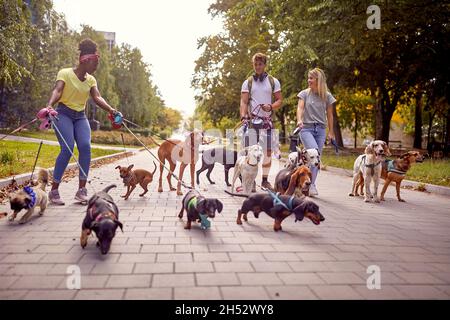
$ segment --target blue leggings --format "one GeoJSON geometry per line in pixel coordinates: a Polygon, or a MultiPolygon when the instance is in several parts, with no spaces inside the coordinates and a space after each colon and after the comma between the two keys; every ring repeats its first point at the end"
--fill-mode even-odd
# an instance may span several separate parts
{"type": "MultiPolygon", "coordinates": [[[[324,126],[316,124],[313,125],[315,126],[306,128],[302,128],[299,134],[301,140],[305,149],[318,149],[320,156],[322,152],[326,137],[326,130],[324,126]]],[[[312,178],[312,184],[316,185],[315,184],[319,169],[315,166],[311,168],[312,178]]]]}
{"type": "Polygon", "coordinates": [[[61,150],[57,158],[53,175],[55,183],[60,183],[64,172],[72,155],[70,152],[73,152],[75,141],[79,152],[79,163],[86,175],[79,169],[79,180],[87,180],[91,157],[91,131],[89,123],[85,115],[84,111],[80,112],[75,111],[61,104],[57,107],[58,115],[58,120],[52,125],[57,127],[61,133],[62,137],[61,137],[56,129],[55,132],[61,148],[61,150]],[[70,149],[68,149],[62,138],[66,141],[70,149]]]}

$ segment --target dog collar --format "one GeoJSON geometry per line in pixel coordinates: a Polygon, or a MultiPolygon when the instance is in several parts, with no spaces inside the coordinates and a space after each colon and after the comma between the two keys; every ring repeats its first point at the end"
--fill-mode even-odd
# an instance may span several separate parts
{"type": "Polygon", "coordinates": [[[252,165],[254,164],[250,164],[248,158],[247,160],[247,164],[253,167],[255,167],[259,164],[252,165]]]}
{"type": "Polygon", "coordinates": [[[99,214],[95,219],[96,222],[98,222],[104,218],[110,218],[114,221],[118,219],[117,218],[115,214],[111,212],[106,213],[108,214],[102,215],[104,214],[99,214]]]}
{"type": "Polygon", "coordinates": [[[131,173],[131,174],[123,178],[123,182],[126,186],[127,185],[131,182],[134,177],[134,173],[131,173]]]}
{"type": "Polygon", "coordinates": [[[33,208],[36,203],[36,194],[34,190],[31,187],[27,186],[22,189],[31,197],[31,202],[27,205],[27,209],[33,208]]]}

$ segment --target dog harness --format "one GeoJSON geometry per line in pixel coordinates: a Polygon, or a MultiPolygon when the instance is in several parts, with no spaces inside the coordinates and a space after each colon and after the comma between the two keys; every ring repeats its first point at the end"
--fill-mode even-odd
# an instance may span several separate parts
{"type": "Polygon", "coordinates": [[[394,164],[394,160],[385,160],[385,162],[387,165],[387,170],[388,172],[392,172],[400,175],[404,175],[407,173],[404,171],[402,171],[395,168],[394,164]]]}
{"type": "Polygon", "coordinates": [[[368,164],[365,163],[366,159],[366,155],[364,155],[363,158],[364,163],[365,167],[370,168],[371,176],[374,176],[374,168],[379,165],[381,164],[381,160],[376,163],[368,164]]]}
{"type": "MultiPolygon", "coordinates": [[[[201,229],[205,230],[211,227],[211,223],[208,219],[208,215],[206,214],[202,214],[200,211],[199,214],[201,222],[201,229]]],[[[188,210],[192,208],[196,209],[197,211],[197,197],[194,197],[190,199],[188,203],[188,210]]]]}
{"type": "Polygon", "coordinates": [[[31,197],[31,202],[27,205],[27,209],[29,209],[35,206],[36,202],[36,194],[34,190],[31,187],[27,186],[22,189],[31,197]]]}
{"type": "Polygon", "coordinates": [[[291,211],[293,210],[293,205],[294,195],[293,195],[289,198],[287,206],[279,197],[280,193],[275,193],[268,189],[267,190],[269,194],[273,199],[273,204],[274,206],[278,205],[282,205],[286,210],[291,211]]]}

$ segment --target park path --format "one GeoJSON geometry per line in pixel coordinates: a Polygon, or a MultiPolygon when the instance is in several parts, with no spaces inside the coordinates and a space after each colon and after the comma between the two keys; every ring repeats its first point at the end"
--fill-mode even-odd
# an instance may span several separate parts
{"type": "MultiPolygon", "coordinates": [[[[284,220],[282,232],[275,233],[272,229],[273,220],[263,213],[257,220],[250,213],[248,224],[236,225],[236,212],[243,199],[230,197],[223,192],[225,186],[222,166],[217,164],[212,176],[217,185],[209,185],[203,173],[200,188],[203,194],[220,199],[224,204],[225,210],[214,219],[210,230],[204,232],[196,225],[190,230],[183,230],[183,223],[177,218],[182,198],[169,191],[164,177],[164,193],[157,193],[158,171],[147,195],[140,199],[138,187],[127,202],[118,196],[125,191],[115,166],[127,164],[127,159],[123,159],[91,171],[92,187],[88,189],[90,193],[114,182],[119,186],[110,192],[120,208],[120,219],[124,224],[124,233],[118,232],[108,256],[100,256],[92,236],[85,251],[79,246],[80,226],[85,213],[85,207],[70,203],[77,186],[76,178],[61,186],[62,197],[68,204],[63,207],[49,207],[44,216],[35,218],[25,225],[10,223],[5,219],[0,219],[0,299],[380,299],[450,299],[450,202],[448,197],[407,190],[401,191],[406,203],[396,202],[392,186],[387,193],[387,201],[381,204],[364,203],[362,199],[347,197],[352,179],[324,171],[320,173],[318,180],[319,197],[315,199],[326,219],[319,227],[306,220],[294,223],[294,217],[284,220]],[[67,268],[74,264],[81,268],[81,290],[67,290],[67,268]],[[380,267],[381,290],[367,289],[367,268],[373,265],[380,267]]],[[[128,160],[138,168],[153,169],[152,158],[145,152],[140,152],[128,160]]],[[[271,178],[272,183],[278,162],[274,161],[271,178]]],[[[8,205],[0,205],[0,211],[9,211],[8,205]]]]}

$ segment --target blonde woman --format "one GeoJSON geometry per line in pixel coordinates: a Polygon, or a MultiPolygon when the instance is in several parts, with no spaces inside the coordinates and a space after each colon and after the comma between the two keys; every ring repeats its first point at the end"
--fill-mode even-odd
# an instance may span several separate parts
{"type": "MultiPolygon", "coordinates": [[[[297,111],[297,126],[301,129],[299,135],[305,149],[316,148],[321,155],[326,137],[326,127],[328,123],[328,135],[329,139],[334,139],[333,120],[333,104],[336,100],[329,91],[326,82],[326,77],[323,71],[317,67],[308,72],[308,89],[302,90],[298,95],[299,99],[297,111]]],[[[316,196],[318,193],[315,183],[319,169],[316,167],[311,168],[312,176],[312,183],[309,192],[310,196],[316,196]]]]}

